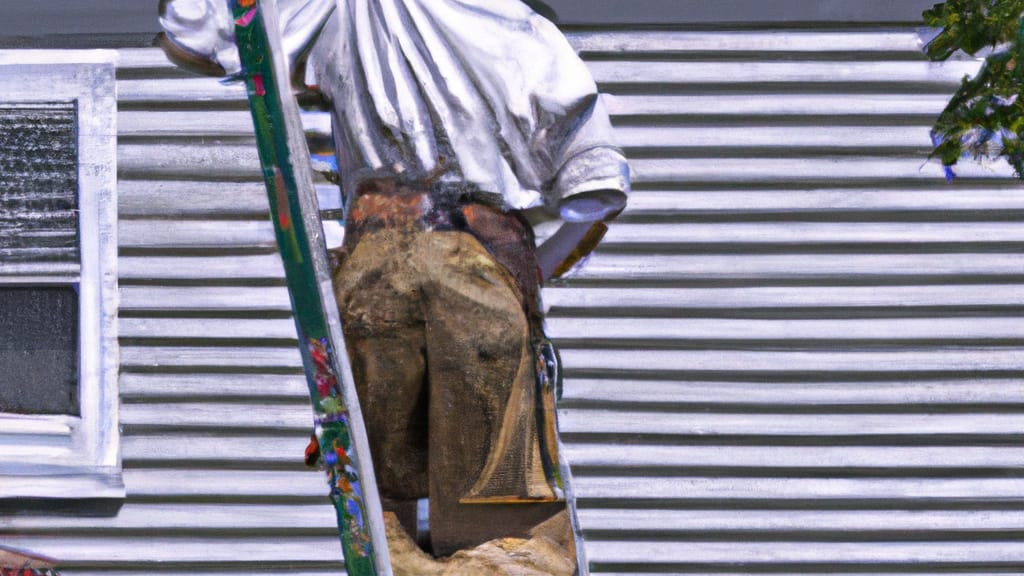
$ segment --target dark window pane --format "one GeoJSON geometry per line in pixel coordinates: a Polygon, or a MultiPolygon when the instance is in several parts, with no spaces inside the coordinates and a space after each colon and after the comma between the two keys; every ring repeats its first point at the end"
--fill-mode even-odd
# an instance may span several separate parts
{"type": "Polygon", "coordinates": [[[78,262],[78,247],[77,148],[76,113],[74,103],[65,102],[30,104],[0,103],[0,267],[7,262],[78,262]]]}
{"type": "Polygon", "coordinates": [[[43,414],[78,414],[78,296],[72,287],[46,288],[0,287],[0,412],[43,414]]]}

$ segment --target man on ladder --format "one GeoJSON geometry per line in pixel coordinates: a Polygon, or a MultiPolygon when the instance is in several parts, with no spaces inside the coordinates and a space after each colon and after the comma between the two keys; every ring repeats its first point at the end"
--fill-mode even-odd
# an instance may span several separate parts
{"type": "MultiPolygon", "coordinates": [[[[554,25],[517,0],[278,0],[283,47],[295,78],[311,79],[330,106],[341,185],[346,207],[346,231],[334,285],[384,507],[403,512],[421,498],[430,497],[430,548],[440,556],[498,537],[517,536],[566,508],[558,480],[553,400],[544,401],[545,387],[537,385],[541,328],[538,281],[566,268],[595,246],[606,222],[622,211],[629,188],[628,166],[611,138],[611,127],[588,71],[554,25]],[[539,249],[523,210],[539,209],[565,222],[539,249]]],[[[162,46],[174,62],[206,74],[233,75],[241,71],[224,0],[161,0],[162,46]]]]}

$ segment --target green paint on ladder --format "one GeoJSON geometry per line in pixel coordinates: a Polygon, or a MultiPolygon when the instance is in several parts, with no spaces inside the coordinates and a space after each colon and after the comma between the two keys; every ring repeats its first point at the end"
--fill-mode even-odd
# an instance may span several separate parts
{"type": "Polygon", "coordinates": [[[352,407],[339,380],[339,366],[347,367],[347,361],[341,365],[335,354],[345,354],[343,342],[331,342],[328,315],[314,261],[322,247],[312,241],[307,227],[315,218],[304,212],[300,187],[304,176],[296,171],[307,167],[290,153],[288,140],[289,120],[282,92],[278,78],[286,77],[275,73],[275,60],[270,47],[275,45],[268,36],[268,12],[262,0],[227,0],[235,23],[235,33],[256,132],[258,149],[278,244],[284,266],[299,338],[301,353],[315,416],[315,426],[336,512],[346,569],[351,576],[389,575],[386,542],[382,542],[383,528],[371,530],[376,517],[369,513],[367,498],[377,498],[371,470],[369,482],[363,480],[366,468],[359,468],[359,456],[368,457],[354,434],[353,426],[361,427],[361,417],[353,421],[352,407]]]}

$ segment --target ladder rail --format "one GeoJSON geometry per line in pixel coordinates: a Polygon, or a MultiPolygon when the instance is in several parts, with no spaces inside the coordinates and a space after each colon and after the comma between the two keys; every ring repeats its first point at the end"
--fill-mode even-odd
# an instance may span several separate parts
{"type": "Polygon", "coordinates": [[[334,296],[310,160],[297,104],[292,96],[290,77],[282,48],[275,0],[226,0],[235,22],[235,33],[257,136],[260,159],[299,338],[299,344],[315,418],[315,430],[331,490],[347,572],[352,576],[392,576],[381,506],[364,425],[341,327],[340,315],[334,296]]]}

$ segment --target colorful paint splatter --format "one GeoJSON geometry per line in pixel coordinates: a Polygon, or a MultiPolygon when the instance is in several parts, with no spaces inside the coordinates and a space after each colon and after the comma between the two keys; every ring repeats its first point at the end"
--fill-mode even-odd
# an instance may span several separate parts
{"type": "Polygon", "coordinates": [[[300,342],[304,343],[302,356],[315,417],[314,436],[317,444],[307,451],[307,460],[315,460],[318,446],[330,488],[330,496],[335,508],[347,573],[353,576],[377,575],[373,543],[370,534],[364,494],[358,471],[358,459],[352,438],[350,417],[334,367],[338,365],[328,337],[327,313],[318,290],[317,276],[313,266],[311,238],[305,227],[299,196],[299,187],[285,133],[288,123],[281,87],[276,84],[272,58],[267,58],[269,42],[263,19],[262,8],[258,0],[227,0],[234,19],[236,39],[243,67],[241,77],[246,83],[252,115],[256,129],[257,145],[271,207],[272,217],[290,294],[300,342]]]}
{"type": "Polygon", "coordinates": [[[340,513],[340,517],[352,538],[353,551],[362,556],[366,556],[372,547],[363,512],[362,491],[352,453],[351,436],[349,432],[349,418],[341,400],[337,377],[332,368],[332,353],[326,338],[308,340],[307,349],[314,369],[313,380],[320,399],[316,425],[316,436],[319,442],[323,465],[328,473],[331,495],[340,513]]]}

